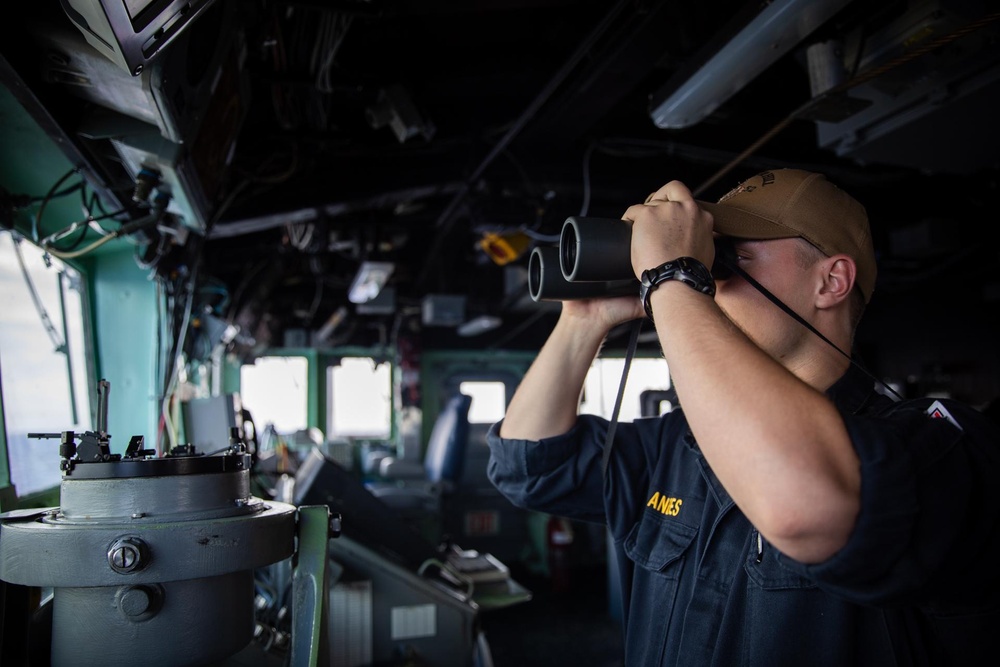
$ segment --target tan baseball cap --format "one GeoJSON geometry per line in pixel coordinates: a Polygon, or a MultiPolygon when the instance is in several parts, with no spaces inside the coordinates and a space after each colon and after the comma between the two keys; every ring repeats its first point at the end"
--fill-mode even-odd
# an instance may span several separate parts
{"type": "Polygon", "coordinates": [[[762,172],[744,181],[721,198],[718,203],[698,202],[714,216],[714,230],[722,235],[750,239],[772,239],[801,237],[828,255],[843,253],[853,257],[857,267],[856,283],[868,303],[876,283],[876,262],[867,214],[863,206],[852,197],[832,183],[823,174],[794,169],[776,169],[762,172]]]}

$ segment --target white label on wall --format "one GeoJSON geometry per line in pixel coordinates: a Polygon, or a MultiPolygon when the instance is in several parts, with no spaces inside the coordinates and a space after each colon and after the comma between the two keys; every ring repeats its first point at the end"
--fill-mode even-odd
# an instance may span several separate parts
{"type": "Polygon", "coordinates": [[[391,640],[397,640],[436,636],[436,606],[432,604],[419,605],[394,607],[391,610],[391,640]]]}

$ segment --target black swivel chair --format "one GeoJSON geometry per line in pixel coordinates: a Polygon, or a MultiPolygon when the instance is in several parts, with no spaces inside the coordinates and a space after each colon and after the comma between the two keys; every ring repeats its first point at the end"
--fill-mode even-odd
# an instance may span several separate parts
{"type": "Polygon", "coordinates": [[[422,465],[390,457],[384,458],[379,465],[380,479],[368,483],[367,487],[372,494],[395,511],[405,520],[414,525],[422,532],[440,532],[445,500],[457,487],[463,472],[469,431],[468,416],[472,398],[458,392],[450,397],[439,414],[429,437],[422,465]]]}

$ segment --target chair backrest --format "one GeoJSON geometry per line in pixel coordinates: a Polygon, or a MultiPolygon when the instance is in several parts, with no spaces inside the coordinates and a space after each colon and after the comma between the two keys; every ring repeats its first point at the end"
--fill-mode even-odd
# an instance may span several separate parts
{"type": "Polygon", "coordinates": [[[468,414],[472,398],[459,392],[448,399],[436,421],[430,435],[424,459],[424,465],[427,477],[432,482],[457,482],[462,472],[469,428],[468,414]]]}

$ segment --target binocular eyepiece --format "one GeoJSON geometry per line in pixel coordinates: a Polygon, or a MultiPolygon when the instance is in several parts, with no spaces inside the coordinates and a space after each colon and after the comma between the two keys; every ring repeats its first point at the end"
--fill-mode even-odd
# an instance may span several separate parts
{"type": "MultiPolygon", "coordinates": [[[[549,300],[567,300],[632,295],[639,295],[639,285],[631,267],[631,226],[620,220],[572,216],[566,219],[561,232],[558,246],[535,247],[529,257],[528,276],[529,294],[534,301],[549,300]]],[[[716,238],[716,260],[712,268],[712,276],[720,280],[732,275],[732,267],[735,263],[735,251],[727,238],[716,238]]]]}

